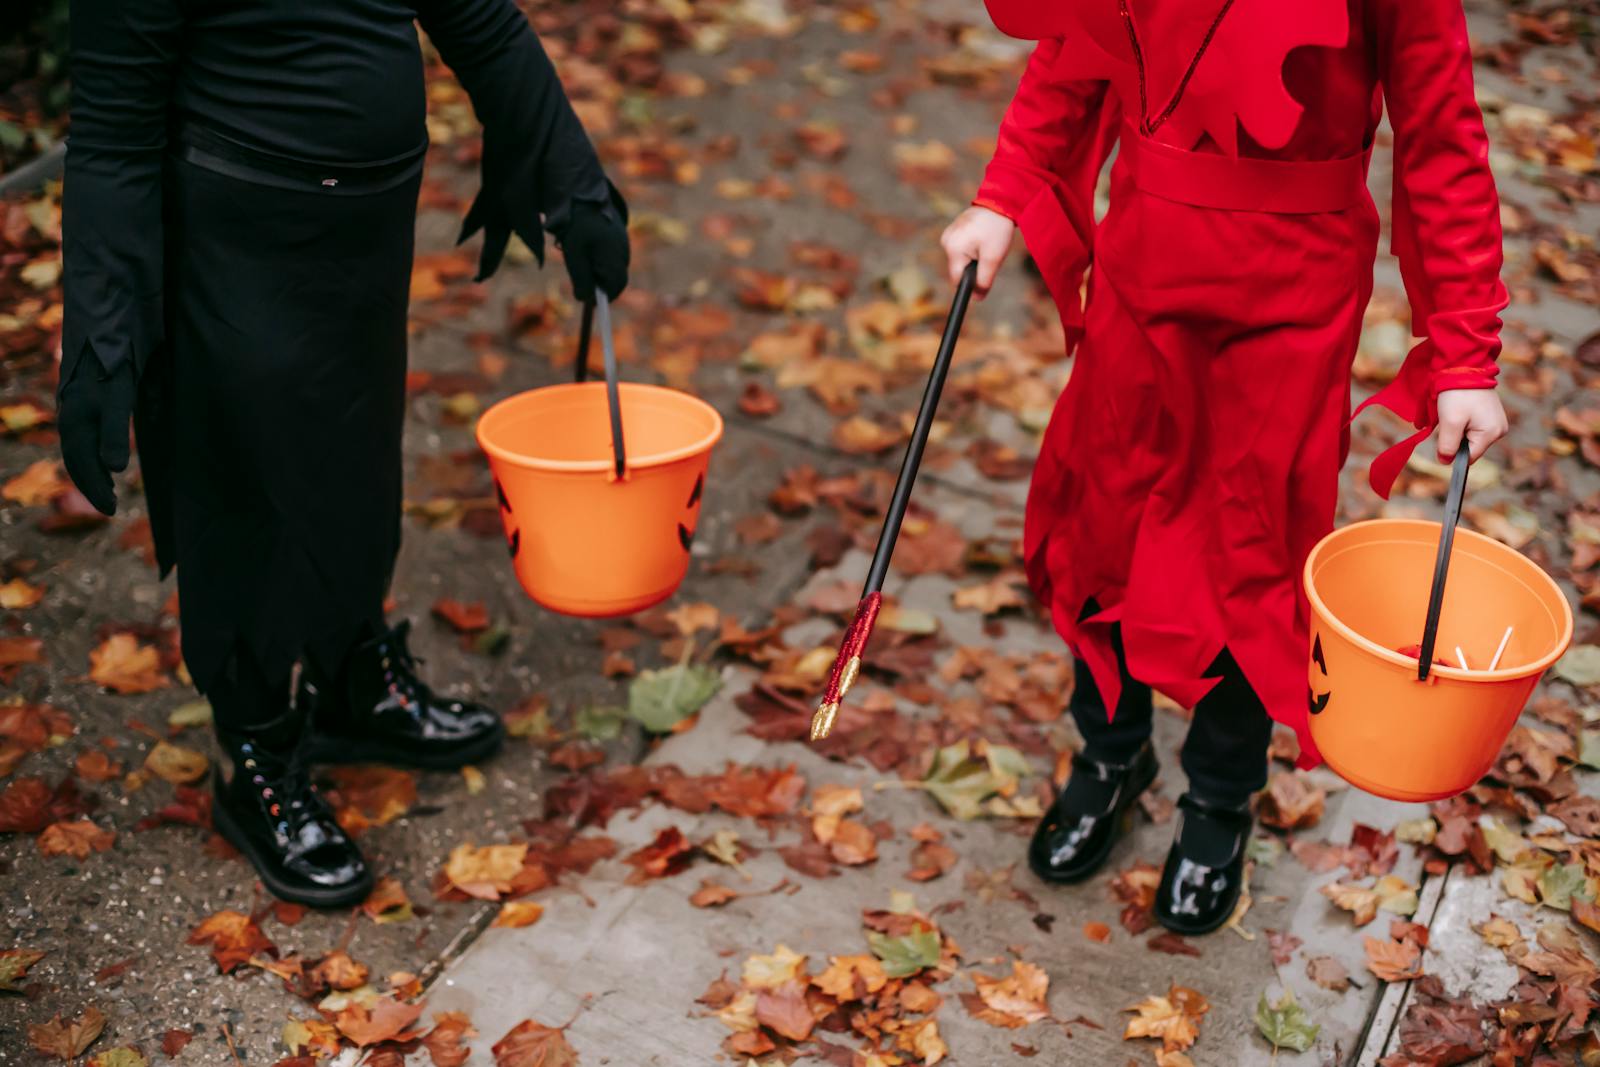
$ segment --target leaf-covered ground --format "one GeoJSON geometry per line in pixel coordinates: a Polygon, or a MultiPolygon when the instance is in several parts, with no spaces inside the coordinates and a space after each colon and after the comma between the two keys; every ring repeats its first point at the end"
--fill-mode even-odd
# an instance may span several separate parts
{"type": "MultiPolygon", "coordinates": [[[[1561,1064],[1600,1059],[1600,913],[1600,409],[1590,389],[1600,372],[1595,5],[1468,3],[1508,237],[1505,390],[1515,432],[1477,474],[1465,521],[1545,565],[1578,607],[1578,639],[1478,789],[1427,809],[1357,795],[1325,771],[1295,774],[1286,737],[1260,809],[1250,900],[1228,929],[1190,941],[1152,926],[1149,901],[1171,831],[1181,714],[1165,708],[1156,739],[1167,771],[1103,875],[1069,891],[1039,885],[1019,862],[1027,833],[1078,739],[1061,717],[1071,665],[1029,600],[1015,551],[1034,441],[1070,368],[1045,294],[1019,260],[970,319],[864,675],[825,746],[803,743],[811,708],[854,600],[947,301],[934,239],[974,186],[1022,58],[969,3],[815,4],[792,0],[530,4],[528,9],[633,210],[636,281],[617,309],[624,374],[696,390],[726,415],[686,587],[664,608],[611,624],[558,619],[528,604],[509,576],[492,484],[470,433],[476,413],[501,396],[570,376],[577,319],[557,268],[538,273],[527,255],[485,287],[471,284],[474,250],[451,245],[475,186],[476,131],[468,100],[442,69],[430,88],[431,153],[414,274],[407,534],[393,610],[416,619],[429,673],[506,709],[514,737],[501,757],[455,776],[352,767],[325,779],[385,878],[371,901],[347,914],[276,906],[208,827],[209,718],[181,672],[172,588],[157,583],[136,478],[116,519],[101,522],[62,478],[52,425],[53,357],[60,333],[58,189],[0,201],[0,1062],[225,1063],[641,1064],[818,1062],[859,1067],[948,1062],[1220,1063],[1561,1064]]],[[[1442,472],[1419,458],[1388,506],[1369,495],[1359,471],[1400,428],[1368,416],[1357,426],[1342,518],[1438,513],[1442,472]]],[[[1359,392],[1393,375],[1411,335],[1393,264],[1384,260],[1357,367],[1359,392]]],[[[0,95],[6,123],[46,130],[26,87],[0,95]]]]}

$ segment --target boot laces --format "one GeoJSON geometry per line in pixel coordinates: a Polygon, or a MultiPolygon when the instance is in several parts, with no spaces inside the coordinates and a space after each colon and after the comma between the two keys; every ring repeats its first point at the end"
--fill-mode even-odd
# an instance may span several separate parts
{"type": "Polygon", "coordinates": [[[248,775],[278,833],[287,837],[293,836],[307,824],[327,821],[326,805],[311,778],[308,767],[296,754],[284,755],[265,751],[252,741],[241,743],[242,771],[248,775]]]}

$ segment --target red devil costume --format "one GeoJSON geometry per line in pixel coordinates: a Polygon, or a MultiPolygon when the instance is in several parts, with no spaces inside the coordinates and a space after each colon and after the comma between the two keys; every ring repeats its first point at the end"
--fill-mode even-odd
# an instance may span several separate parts
{"type": "MultiPolygon", "coordinates": [[[[1148,685],[1197,711],[1194,731],[1215,734],[1205,759],[1184,759],[1192,784],[1208,778],[1216,791],[1264,784],[1267,714],[1297,730],[1307,766],[1317,758],[1305,727],[1307,609],[1298,577],[1311,547],[1333,527],[1339,473],[1349,449],[1349,376],[1371,287],[1380,223],[1366,183],[1369,153],[1385,106],[1394,132],[1392,237],[1420,338],[1396,380],[1369,401],[1392,409],[1418,430],[1372,463],[1371,484],[1382,495],[1434,422],[1440,390],[1495,387],[1500,310],[1505,306],[1498,210],[1460,0],[1077,0],[1061,3],[988,0],[995,23],[1008,35],[1037,40],[975,202],[1015,221],[1055,300],[1077,361],[1044,440],[1028,502],[1024,547],[1029,580],[1081,662],[1103,720],[1148,714],[1148,685]],[[1109,214],[1096,225],[1092,206],[1096,177],[1114,145],[1109,214]]],[[[1177,928],[1200,928],[1225,901],[1183,892],[1171,862],[1162,895],[1177,928]]],[[[1110,805],[1125,805],[1154,771],[1127,752],[1104,777],[1110,805]]],[[[1059,811],[1034,866],[1053,875],[1049,848],[1071,858],[1070,836],[1103,834],[1104,827],[1065,827],[1059,811]]]]}
{"type": "Polygon", "coordinates": [[[437,696],[416,675],[405,628],[385,625],[382,606],[400,542],[408,289],[426,136],[424,69],[416,22],[462,81],[484,126],[483,187],[467,216],[465,235],[484,230],[480,277],[495,271],[513,230],[541,257],[546,227],[559,237],[579,297],[622,290],[629,256],[622,206],[525,16],[507,0],[73,0],[71,12],[72,118],[64,188],[65,316],[59,423],[66,468],[88,498],[107,514],[116,508],[110,472],[127,466],[129,413],[134,414],[156,548],[164,572],[178,566],[185,663],[214,708],[218,735],[235,772],[216,781],[214,821],[277,895],[319,906],[359,901],[373,883],[369,869],[309,783],[308,763],[370,760],[449,768],[487,757],[501,742],[504,727],[489,708],[437,696]]]}

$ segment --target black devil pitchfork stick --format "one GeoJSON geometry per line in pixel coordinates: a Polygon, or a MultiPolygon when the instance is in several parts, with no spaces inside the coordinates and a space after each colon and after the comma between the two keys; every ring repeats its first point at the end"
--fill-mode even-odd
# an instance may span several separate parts
{"type": "Polygon", "coordinates": [[[829,736],[841,702],[859,675],[863,652],[874,627],[882,601],[882,588],[903,521],[970,299],[975,287],[977,262],[969,262],[960,280],[899,473],[857,610],[842,642],[820,704],[812,720],[810,737],[814,742],[829,736]]]}

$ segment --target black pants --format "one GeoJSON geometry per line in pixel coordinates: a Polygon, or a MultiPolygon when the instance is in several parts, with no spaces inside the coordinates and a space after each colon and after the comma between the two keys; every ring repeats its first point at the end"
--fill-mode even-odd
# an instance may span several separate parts
{"type": "Polygon", "coordinates": [[[281,699],[292,664],[308,653],[334,661],[382,620],[382,606],[400,541],[407,304],[419,177],[370,195],[338,196],[258,184],[175,159],[169,168],[167,211],[168,345],[148,384],[163,417],[142,425],[138,441],[151,492],[151,523],[178,569],[184,657],[196,685],[214,701],[218,728],[256,714],[255,688],[281,699]]]}
{"type": "MultiPolygon", "coordinates": [[[[1180,757],[1192,794],[1218,804],[1241,805],[1266,784],[1272,721],[1230,654],[1224,651],[1208,674],[1219,677],[1218,683],[1197,705],[1180,757]]],[[[1113,635],[1122,677],[1122,691],[1115,716],[1108,722],[1106,705],[1087,667],[1080,660],[1075,666],[1075,688],[1069,706],[1085,744],[1085,755],[1112,763],[1127,763],[1151,735],[1153,726],[1152,689],[1129,676],[1122,653],[1120,632],[1113,635]]]]}

